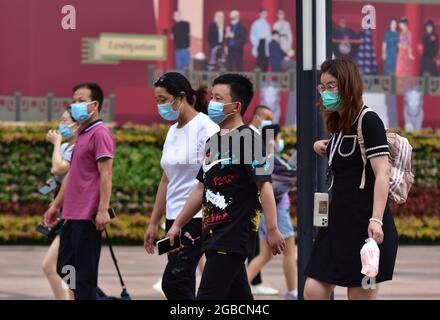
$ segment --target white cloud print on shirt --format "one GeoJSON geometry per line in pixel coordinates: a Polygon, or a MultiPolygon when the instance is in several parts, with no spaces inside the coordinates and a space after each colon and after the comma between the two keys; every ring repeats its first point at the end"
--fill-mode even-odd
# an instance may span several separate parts
{"type": "Polygon", "coordinates": [[[227,209],[225,208],[229,205],[228,204],[226,201],[224,196],[219,193],[220,192],[215,193],[208,189],[207,189],[205,194],[206,198],[207,201],[211,203],[218,208],[222,210],[227,209]]]}

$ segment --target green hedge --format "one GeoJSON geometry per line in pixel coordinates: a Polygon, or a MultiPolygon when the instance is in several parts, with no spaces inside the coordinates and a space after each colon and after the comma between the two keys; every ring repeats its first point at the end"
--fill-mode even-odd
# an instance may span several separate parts
{"type": "MultiPolygon", "coordinates": [[[[49,176],[52,145],[45,141],[45,134],[48,129],[56,127],[55,123],[43,123],[28,125],[0,125],[0,214],[24,215],[29,216],[35,215],[39,216],[45,211],[51,199],[40,195],[36,190],[49,176]]],[[[112,205],[118,213],[140,214],[144,215],[151,212],[157,187],[160,180],[161,171],[159,165],[162,147],[168,127],[164,125],[144,126],[127,125],[122,127],[111,127],[117,143],[117,154],[114,165],[112,205]]],[[[407,136],[414,148],[414,170],[416,177],[415,185],[406,204],[401,206],[393,206],[393,212],[395,216],[407,219],[422,219],[433,217],[440,219],[440,130],[426,130],[412,134],[403,134],[407,136]]],[[[294,129],[288,128],[284,130],[284,138],[288,149],[294,148],[296,144],[296,135],[294,129]]],[[[291,215],[295,217],[297,200],[294,192],[291,197],[292,201],[291,215]]]]}
{"type": "MultiPolygon", "coordinates": [[[[46,244],[50,242],[40,234],[34,230],[41,219],[41,216],[32,216],[0,215],[0,244],[46,244]]],[[[399,243],[404,244],[411,244],[415,243],[422,244],[440,244],[440,220],[436,217],[410,217],[402,218],[396,217],[395,222],[399,236],[399,243]]],[[[149,223],[149,216],[138,214],[122,214],[107,228],[113,244],[142,245],[144,233],[149,223]]],[[[160,229],[158,235],[158,239],[164,237],[164,231],[160,229]]],[[[292,220],[296,229],[297,221],[296,216],[292,220]]]]}
{"type": "MultiPolygon", "coordinates": [[[[37,192],[37,188],[49,177],[50,161],[53,146],[45,141],[45,134],[47,130],[57,125],[44,123],[23,126],[11,125],[0,125],[0,212],[19,214],[40,214],[50,201],[50,197],[43,197],[37,192]]],[[[161,153],[161,149],[168,127],[164,125],[144,126],[127,125],[119,128],[112,128],[117,144],[117,155],[114,163],[112,204],[118,212],[131,213],[144,213],[150,211],[154,202],[155,193],[160,179],[161,172],[159,164],[161,153]]],[[[440,130],[428,130],[413,134],[406,134],[414,148],[415,158],[414,170],[416,178],[415,187],[406,206],[394,206],[395,214],[407,216],[440,215],[439,183],[440,179],[440,130]],[[426,206],[420,207],[421,200],[426,206]]],[[[284,136],[288,148],[296,147],[296,136],[294,130],[289,128],[284,130],[284,136]]]]}

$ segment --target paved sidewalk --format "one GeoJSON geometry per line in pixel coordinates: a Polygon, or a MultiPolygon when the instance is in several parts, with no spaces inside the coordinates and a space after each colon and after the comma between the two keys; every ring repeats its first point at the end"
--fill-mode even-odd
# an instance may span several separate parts
{"type": "MultiPolygon", "coordinates": [[[[383,284],[381,290],[380,299],[440,299],[440,246],[401,246],[399,249],[394,280],[383,284]]],[[[37,246],[0,246],[0,299],[52,299],[50,288],[41,271],[40,265],[47,247],[37,246]]],[[[150,256],[140,247],[116,247],[115,252],[129,292],[133,299],[164,299],[161,295],[151,287],[161,277],[166,261],[166,257],[156,255],[150,256]]],[[[120,289],[116,271],[112,263],[108,248],[104,247],[102,251],[99,285],[107,294],[116,295],[120,294],[120,289]]],[[[283,299],[285,291],[285,285],[282,270],[282,258],[277,256],[263,269],[263,276],[264,282],[280,290],[280,296],[259,296],[255,299],[283,299]]],[[[346,299],[346,290],[338,287],[335,292],[335,299],[346,299]]]]}

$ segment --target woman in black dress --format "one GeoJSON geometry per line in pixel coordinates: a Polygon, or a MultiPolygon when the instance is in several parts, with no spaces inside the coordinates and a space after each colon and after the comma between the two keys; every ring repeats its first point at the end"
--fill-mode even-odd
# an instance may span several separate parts
{"type": "Polygon", "coordinates": [[[327,130],[332,134],[332,139],[316,141],[313,149],[321,156],[328,157],[332,175],[330,191],[332,195],[329,210],[329,222],[327,228],[321,228],[315,242],[305,273],[307,277],[304,292],[305,299],[328,299],[335,286],[347,287],[348,299],[376,299],[378,292],[378,283],[392,279],[398,244],[398,238],[392,215],[387,203],[389,184],[389,166],[388,159],[389,151],[384,126],[376,112],[367,112],[362,120],[362,131],[368,161],[365,168],[365,187],[360,189],[363,167],[362,155],[357,138],[357,126],[359,117],[365,106],[362,100],[363,85],[359,72],[355,64],[347,59],[326,60],[321,67],[321,76],[318,88],[321,95],[320,103],[327,130]],[[379,246],[380,250],[379,274],[374,279],[365,277],[361,272],[360,250],[367,238],[373,238],[379,246]]]}
{"type": "Polygon", "coordinates": [[[426,32],[423,38],[423,54],[421,62],[421,76],[427,75],[430,76],[438,76],[437,64],[436,62],[439,46],[439,38],[435,30],[435,25],[432,20],[428,20],[425,25],[426,32]]]}

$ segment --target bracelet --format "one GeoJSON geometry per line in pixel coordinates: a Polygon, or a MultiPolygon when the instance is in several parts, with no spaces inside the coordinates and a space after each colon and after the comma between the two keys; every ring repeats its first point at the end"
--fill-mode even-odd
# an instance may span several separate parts
{"type": "Polygon", "coordinates": [[[373,221],[378,223],[382,226],[383,226],[383,222],[379,219],[375,218],[370,218],[369,221],[372,222],[373,221]]]}

